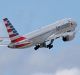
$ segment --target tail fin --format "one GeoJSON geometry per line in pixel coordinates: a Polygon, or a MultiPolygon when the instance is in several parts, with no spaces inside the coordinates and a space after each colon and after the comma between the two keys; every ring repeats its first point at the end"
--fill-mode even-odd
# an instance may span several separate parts
{"type": "Polygon", "coordinates": [[[9,37],[11,41],[11,43],[16,43],[21,41],[27,38],[20,36],[18,32],[17,32],[13,26],[7,18],[4,18],[3,20],[6,27],[7,31],[9,35],[9,37]]]}

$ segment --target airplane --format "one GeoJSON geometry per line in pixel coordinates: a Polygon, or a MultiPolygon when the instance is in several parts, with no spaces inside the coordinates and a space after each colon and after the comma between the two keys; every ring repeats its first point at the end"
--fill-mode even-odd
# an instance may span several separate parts
{"type": "Polygon", "coordinates": [[[62,19],[57,21],[54,23],[43,27],[36,30],[25,35],[20,35],[16,30],[8,19],[9,18],[4,18],[3,21],[7,30],[10,40],[10,45],[9,43],[7,47],[9,48],[16,49],[21,49],[30,47],[34,46],[35,51],[36,50],[40,48],[49,48],[49,49],[53,48],[53,41],[58,38],[62,37],[62,39],[64,42],[73,40],[75,36],[75,32],[77,32],[75,30],[77,26],[77,24],[73,19],[69,18],[62,19]],[[46,43],[49,42],[48,44],[46,43]]]}

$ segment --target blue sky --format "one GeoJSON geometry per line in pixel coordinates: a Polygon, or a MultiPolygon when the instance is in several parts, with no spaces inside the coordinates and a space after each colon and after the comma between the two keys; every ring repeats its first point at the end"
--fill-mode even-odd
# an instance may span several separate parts
{"type": "MultiPolygon", "coordinates": [[[[59,73],[65,72],[66,74],[65,70],[70,73],[70,72],[75,71],[79,73],[80,71],[80,59],[79,61],[80,53],[80,42],[79,40],[80,32],[77,32],[75,39],[73,41],[65,43],[60,39],[56,40],[53,44],[54,44],[54,48],[50,49],[52,50],[44,49],[45,48],[37,50],[39,51],[35,51],[34,52],[33,47],[19,50],[15,49],[9,49],[6,47],[0,47],[0,69],[1,73],[0,75],[35,75],[58,75],[58,70],[60,70],[59,73]]],[[[56,21],[64,18],[68,18],[70,17],[74,19],[77,23],[78,24],[77,29],[79,29],[80,27],[80,11],[79,9],[80,5],[80,1],[78,0],[0,0],[0,33],[1,31],[0,36],[8,36],[3,23],[2,19],[5,17],[9,18],[9,19],[12,23],[18,32],[22,35],[32,31],[43,26],[50,24],[56,21]]],[[[74,75],[77,75],[75,72],[74,75]]],[[[63,75],[62,73],[61,75],[63,75]]]]}

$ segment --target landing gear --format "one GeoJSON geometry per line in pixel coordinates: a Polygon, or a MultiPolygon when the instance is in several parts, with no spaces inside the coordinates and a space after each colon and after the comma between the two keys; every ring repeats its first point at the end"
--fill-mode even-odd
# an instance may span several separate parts
{"type": "Polygon", "coordinates": [[[54,40],[53,38],[48,46],[47,44],[47,48],[51,49],[53,46],[52,44],[54,40]]]}
{"type": "Polygon", "coordinates": [[[46,46],[48,47],[47,48],[51,49],[51,48],[54,46],[50,44],[46,46]]]}
{"type": "Polygon", "coordinates": [[[36,45],[34,48],[35,50],[39,49],[40,45],[36,45]]]}
{"type": "Polygon", "coordinates": [[[41,43],[35,46],[34,49],[36,50],[43,47],[51,49],[53,46],[52,44],[54,40],[53,38],[47,46],[46,43],[46,42],[41,43]]]}
{"type": "Polygon", "coordinates": [[[35,46],[34,49],[36,50],[43,47],[46,47],[46,43],[44,42],[42,43],[41,43],[35,46]]]}

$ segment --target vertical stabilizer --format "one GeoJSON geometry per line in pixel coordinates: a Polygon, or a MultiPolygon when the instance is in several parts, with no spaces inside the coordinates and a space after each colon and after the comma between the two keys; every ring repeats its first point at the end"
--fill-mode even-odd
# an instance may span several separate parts
{"type": "Polygon", "coordinates": [[[21,41],[27,38],[24,37],[19,35],[19,34],[15,29],[8,19],[6,18],[3,19],[3,20],[6,27],[7,31],[9,35],[9,37],[11,41],[11,43],[16,43],[21,41]]]}

